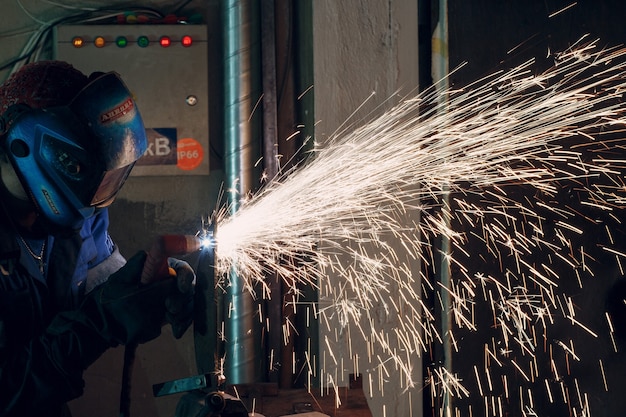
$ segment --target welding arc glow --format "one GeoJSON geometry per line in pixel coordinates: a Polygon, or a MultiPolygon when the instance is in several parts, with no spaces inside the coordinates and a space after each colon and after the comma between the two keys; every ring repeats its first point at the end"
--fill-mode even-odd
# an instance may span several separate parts
{"type": "MultiPolygon", "coordinates": [[[[622,91],[626,88],[625,49],[598,50],[592,41],[553,56],[555,66],[535,76],[531,60],[507,72],[496,73],[462,89],[434,90],[402,101],[381,116],[359,128],[343,130],[315,149],[315,156],[305,165],[285,174],[252,197],[242,196],[241,208],[233,215],[226,207],[217,216],[216,252],[217,268],[225,275],[234,270],[252,292],[255,284],[265,286],[265,272],[276,272],[292,287],[295,301],[299,292],[296,284],[305,282],[317,285],[321,299],[317,311],[323,326],[342,326],[340,334],[349,334],[348,355],[355,369],[367,369],[382,380],[400,372],[408,389],[423,375],[414,375],[413,365],[430,344],[442,343],[445,338],[459,349],[454,332],[494,325],[500,335],[484,345],[489,363],[509,364],[518,374],[541,382],[525,362],[517,363],[515,358],[532,356],[538,347],[535,331],[545,332],[559,315],[571,319],[572,325],[584,327],[575,317],[569,296],[559,293],[560,272],[564,267],[582,282],[593,273],[586,249],[577,236],[584,232],[577,222],[597,217],[553,202],[562,189],[575,189],[577,198],[591,211],[608,212],[622,208],[626,186],[622,180],[625,166],[619,151],[626,139],[605,140],[598,132],[623,127],[625,106],[622,102],[622,91]],[[437,270],[435,238],[449,238],[452,250],[444,255],[454,273],[450,286],[442,288],[451,298],[450,314],[456,329],[442,335],[425,303],[422,289],[438,287],[427,276],[437,270]],[[498,273],[470,262],[474,248],[466,247],[469,240],[480,242],[480,259],[501,266],[498,273]],[[475,304],[483,300],[493,312],[494,323],[477,323],[474,318],[475,304]],[[359,357],[352,347],[360,337],[372,348],[368,358],[359,357]],[[518,199],[514,191],[521,187],[533,191],[518,199]]],[[[448,391],[462,396],[471,395],[456,376],[438,367],[429,379],[434,393],[448,391]]],[[[492,378],[487,364],[477,366],[477,378],[492,378]]],[[[329,359],[324,370],[330,381],[337,379],[329,359]]],[[[554,373],[562,371],[563,364],[554,362],[554,373]]],[[[571,407],[581,410],[584,405],[571,400],[571,407]]],[[[521,408],[531,408],[521,399],[521,408]]]]}
{"type": "Polygon", "coordinates": [[[211,236],[207,235],[208,236],[202,236],[201,239],[200,243],[201,249],[211,249],[214,245],[214,240],[212,234],[211,236]]]}

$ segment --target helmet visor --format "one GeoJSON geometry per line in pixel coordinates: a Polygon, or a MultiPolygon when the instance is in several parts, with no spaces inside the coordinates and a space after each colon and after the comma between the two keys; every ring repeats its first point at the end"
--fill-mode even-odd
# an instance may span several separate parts
{"type": "Polygon", "coordinates": [[[91,201],[90,206],[101,208],[109,206],[114,201],[115,197],[130,173],[134,164],[135,163],[129,165],[105,172],[95,193],[91,201]]]}

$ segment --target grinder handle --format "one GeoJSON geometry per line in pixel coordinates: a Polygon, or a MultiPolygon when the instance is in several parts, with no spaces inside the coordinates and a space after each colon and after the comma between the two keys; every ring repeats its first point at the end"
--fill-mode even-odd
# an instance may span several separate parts
{"type": "Polygon", "coordinates": [[[156,237],[148,253],[142,272],[141,283],[146,284],[165,279],[171,276],[176,276],[175,271],[168,266],[168,258],[174,256],[180,256],[188,254],[200,249],[201,245],[201,240],[197,236],[189,235],[161,235],[156,237]]]}

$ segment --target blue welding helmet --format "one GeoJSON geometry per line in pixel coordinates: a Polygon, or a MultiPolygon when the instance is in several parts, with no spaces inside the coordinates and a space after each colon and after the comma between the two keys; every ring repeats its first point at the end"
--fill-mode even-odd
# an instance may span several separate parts
{"type": "Polygon", "coordinates": [[[77,229],[81,227],[85,219],[92,216],[96,209],[110,205],[121,188],[135,163],[147,149],[147,141],[143,122],[130,92],[116,73],[105,73],[90,81],[67,105],[35,110],[25,105],[16,105],[9,108],[3,116],[6,131],[2,138],[2,147],[27,197],[34,205],[39,215],[57,229],[77,229]]]}

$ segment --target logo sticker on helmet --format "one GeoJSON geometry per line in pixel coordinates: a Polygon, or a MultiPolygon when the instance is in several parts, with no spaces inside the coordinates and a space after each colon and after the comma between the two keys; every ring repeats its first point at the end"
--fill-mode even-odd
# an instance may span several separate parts
{"type": "Polygon", "coordinates": [[[60,213],[53,201],[50,195],[46,189],[42,189],[42,192],[50,208],[54,214],[59,215],[60,213]]]}
{"type": "Polygon", "coordinates": [[[129,98],[123,102],[123,103],[112,109],[101,114],[100,117],[100,123],[105,124],[113,121],[125,115],[134,108],[134,104],[131,98],[129,98]]]}

